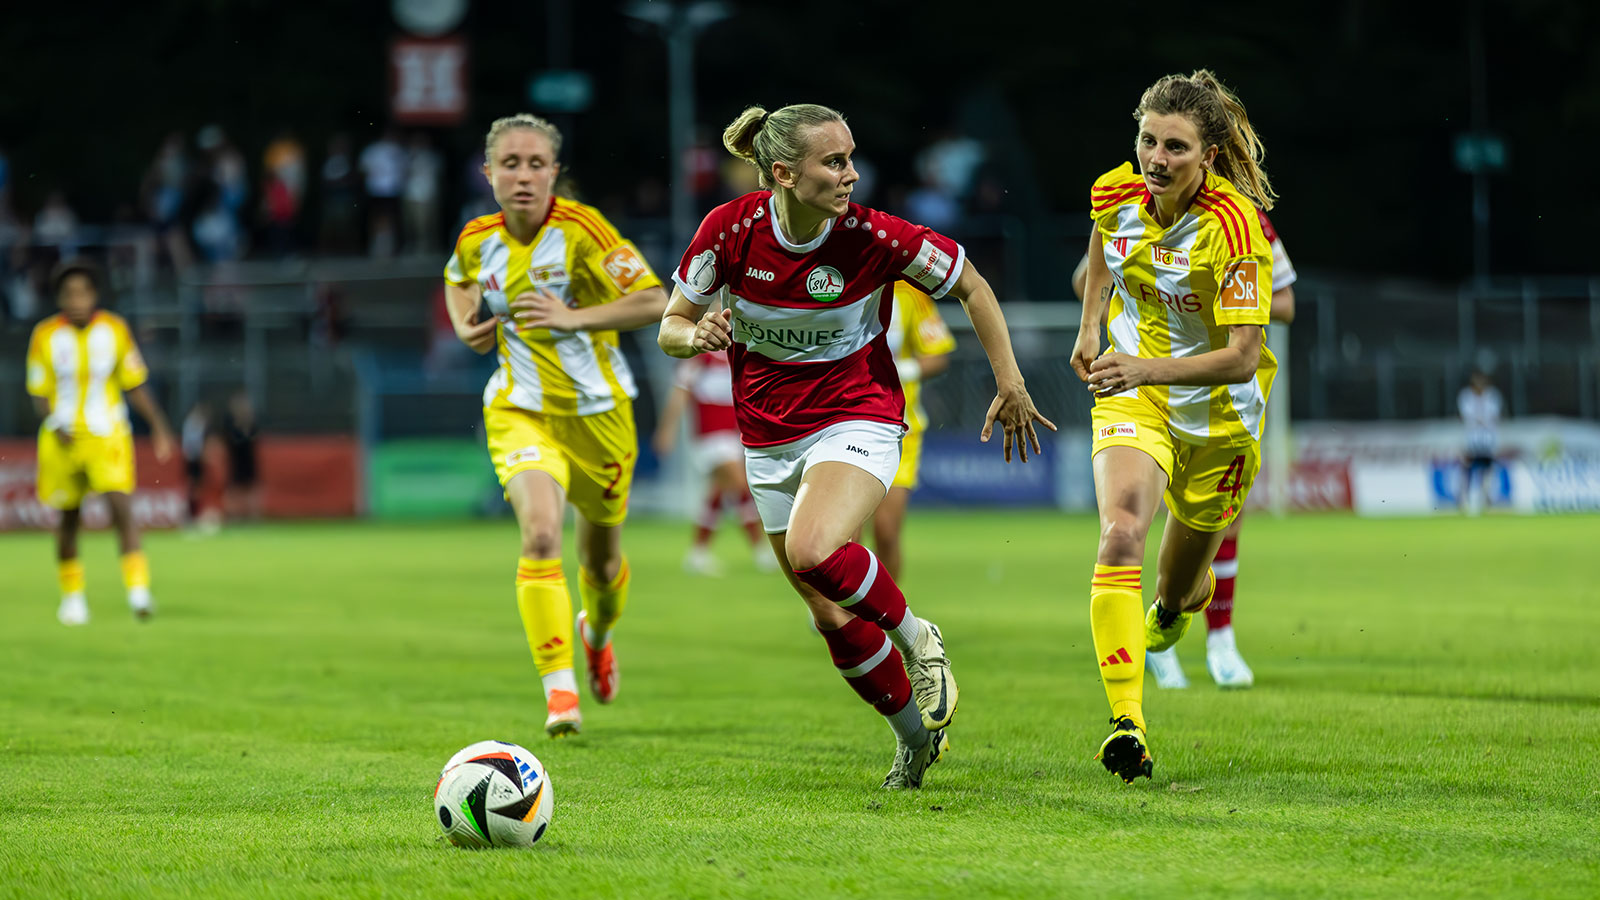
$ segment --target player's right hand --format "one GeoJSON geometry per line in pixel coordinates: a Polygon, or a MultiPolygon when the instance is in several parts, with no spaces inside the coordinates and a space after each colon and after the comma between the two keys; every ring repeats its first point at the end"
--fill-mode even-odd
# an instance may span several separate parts
{"type": "Polygon", "coordinates": [[[477,312],[475,309],[470,315],[470,319],[464,323],[458,322],[454,328],[459,339],[476,353],[482,354],[487,352],[495,346],[498,321],[497,317],[490,317],[482,322],[476,322],[477,312]]]}
{"type": "Polygon", "coordinates": [[[1070,359],[1070,363],[1080,380],[1087,383],[1090,376],[1090,366],[1098,358],[1100,350],[1100,337],[1097,329],[1093,331],[1079,331],[1070,359]]]}
{"type": "Polygon", "coordinates": [[[703,315],[696,325],[691,341],[691,347],[698,353],[715,352],[727,349],[732,345],[731,309],[723,309],[703,315]]]}

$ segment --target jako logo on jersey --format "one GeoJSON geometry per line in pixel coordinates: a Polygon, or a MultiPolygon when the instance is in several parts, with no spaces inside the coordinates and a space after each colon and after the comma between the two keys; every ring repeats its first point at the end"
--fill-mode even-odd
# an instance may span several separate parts
{"type": "Polygon", "coordinates": [[[747,269],[746,276],[747,277],[766,282],[771,282],[775,280],[775,275],[773,272],[757,269],[752,267],[747,269]]]}
{"type": "Polygon", "coordinates": [[[870,457],[869,451],[854,445],[847,444],[846,450],[850,452],[854,452],[866,457],[870,457]]]}
{"type": "Polygon", "coordinates": [[[844,280],[841,273],[836,269],[830,266],[819,266],[811,271],[807,276],[806,283],[806,289],[813,299],[824,302],[830,302],[836,300],[842,295],[844,288],[844,280]]]}
{"type": "Polygon", "coordinates": [[[1137,435],[1136,425],[1133,423],[1116,423],[1102,427],[1099,431],[1098,435],[1100,439],[1104,439],[1117,436],[1136,437],[1137,435]]]}
{"type": "Polygon", "coordinates": [[[1158,267],[1186,270],[1190,270],[1190,260],[1187,252],[1183,250],[1156,246],[1151,246],[1152,264],[1158,267]]]}
{"type": "Polygon", "coordinates": [[[716,280],[716,256],[713,250],[708,249],[697,255],[690,261],[686,273],[686,280],[690,288],[697,293],[704,294],[711,289],[716,280]]]}

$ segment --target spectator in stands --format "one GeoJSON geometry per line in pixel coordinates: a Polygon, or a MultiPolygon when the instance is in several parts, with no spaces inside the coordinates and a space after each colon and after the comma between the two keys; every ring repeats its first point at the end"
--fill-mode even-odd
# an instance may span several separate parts
{"type": "Polygon", "coordinates": [[[321,212],[319,246],[322,252],[332,254],[349,254],[357,252],[360,244],[359,237],[360,207],[359,180],[352,153],[352,145],[348,136],[339,134],[331,137],[321,171],[321,212]]]}
{"type": "Polygon", "coordinates": [[[924,173],[922,183],[907,195],[904,208],[908,218],[936,231],[945,232],[951,231],[960,218],[960,207],[957,199],[938,182],[924,173]]]}
{"type": "Polygon", "coordinates": [[[205,174],[218,189],[218,199],[223,209],[234,218],[236,227],[241,221],[248,194],[248,175],[244,157],[219,125],[208,125],[197,134],[197,144],[206,158],[205,174]]]}
{"type": "Polygon", "coordinates": [[[156,231],[161,245],[176,270],[184,270],[192,263],[192,252],[182,225],[190,183],[191,168],[183,134],[175,131],[168,135],[144,174],[141,190],[142,205],[146,218],[156,231]]]}
{"type": "Polygon", "coordinates": [[[304,148],[292,132],[285,130],[278,134],[263,152],[262,213],[267,249],[278,257],[288,256],[298,249],[298,230],[306,183],[306,160],[304,148]]]}
{"type": "Polygon", "coordinates": [[[1480,368],[1472,371],[1468,385],[1458,394],[1458,408],[1465,430],[1464,476],[1459,505],[1470,515],[1479,515],[1485,505],[1493,505],[1494,490],[1489,477],[1493,472],[1498,444],[1498,427],[1503,406],[1501,394],[1494,386],[1487,372],[1480,368]]]}
{"type": "Polygon", "coordinates": [[[397,250],[401,199],[405,186],[407,171],[407,155],[396,130],[390,126],[379,139],[366,147],[360,155],[359,166],[363,178],[367,204],[367,241],[369,255],[384,258],[393,256],[397,250]]]}
{"type": "Polygon", "coordinates": [[[261,494],[258,469],[257,446],[259,428],[248,392],[241,388],[231,396],[223,430],[223,437],[229,458],[229,478],[225,496],[225,505],[230,519],[259,520],[261,513],[261,494]]]}
{"type": "Polygon", "coordinates": [[[45,204],[36,214],[33,227],[33,243],[41,245],[49,245],[57,249],[60,258],[69,258],[76,255],[76,241],[79,223],[78,217],[67,201],[66,195],[61,190],[53,190],[48,194],[45,204]]]}
{"type": "Polygon", "coordinates": [[[441,186],[444,162],[427,134],[419,132],[412,136],[407,154],[407,166],[405,182],[403,214],[407,249],[413,253],[426,253],[435,251],[439,242],[441,186]]]}
{"type": "Polygon", "coordinates": [[[914,159],[914,168],[923,184],[933,186],[958,203],[964,203],[970,191],[977,171],[988,156],[982,143],[975,139],[962,134],[953,127],[946,129],[934,142],[920,152],[914,159]]]}
{"type": "Polygon", "coordinates": [[[224,189],[209,183],[203,187],[201,206],[192,226],[192,239],[201,259],[210,263],[234,262],[243,256],[245,248],[245,236],[236,215],[226,205],[224,189]]]}

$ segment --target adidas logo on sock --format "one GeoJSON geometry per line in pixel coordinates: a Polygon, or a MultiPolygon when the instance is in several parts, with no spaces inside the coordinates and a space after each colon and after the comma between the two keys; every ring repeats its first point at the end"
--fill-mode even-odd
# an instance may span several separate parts
{"type": "Polygon", "coordinates": [[[1119,648],[1115,653],[1108,656],[1100,665],[1103,667],[1133,662],[1126,648],[1119,648]]]}
{"type": "Polygon", "coordinates": [[[559,636],[554,638],[537,648],[542,651],[553,649],[562,646],[564,643],[559,636]]]}

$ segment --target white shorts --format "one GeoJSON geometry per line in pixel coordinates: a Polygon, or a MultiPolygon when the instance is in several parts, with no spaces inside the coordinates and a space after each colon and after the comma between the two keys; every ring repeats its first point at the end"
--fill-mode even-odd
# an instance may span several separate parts
{"type": "Polygon", "coordinates": [[[742,460],[744,456],[744,449],[737,431],[718,431],[699,436],[695,439],[692,451],[695,469],[703,474],[708,473],[723,464],[742,460]]]}
{"type": "Polygon", "coordinates": [[[811,435],[790,443],[760,448],[744,448],[748,483],[765,531],[770,534],[787,531],[796,495],[806,472],[819,462],[843,462],[867,471],[879,480],[887,493],[899,465],[901,439],[905,429],[898,425],[871,421],[848,421],[831,425],[811,435]]]}

